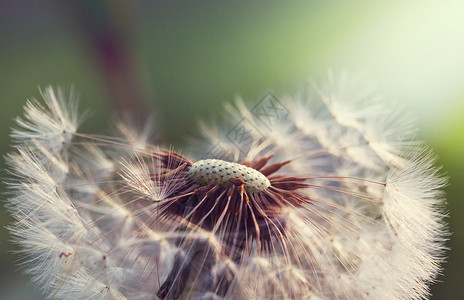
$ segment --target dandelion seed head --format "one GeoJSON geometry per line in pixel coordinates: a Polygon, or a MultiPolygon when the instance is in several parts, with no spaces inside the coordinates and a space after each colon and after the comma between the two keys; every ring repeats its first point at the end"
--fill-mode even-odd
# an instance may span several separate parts
{"type": "MultiPolygon", "coordinates": [[[[66,102],[64,91],[47,88],[44,93],[45,105],[30,102],[25,108],[25,119],[18,119],[18,127],[11,132],[17,149],[6,157],[10,170],[8,209],[17,221],[8,228],[22,248],[23,267],[50,298],[65,299],[420,299],[428,297],[429,287],[440,270],[447,233],[442,206],[444,199],[441,189],[446,183],[435,163],[434,154],[415,139],[413,127],[409,117],[387,108],[369,88],[353,84],[349,77],[330,74],[326,86],[314,88],[312,93],[275,101],[273,97],[266,98],[250,111],[242,101],[228,108],[228,115],[238,122],[228,136],[216,128],[204,125],[202,130],[209,142],[201,142],[221,150],[207,159],[188,156],[172,149],[149,144],[150,125],[140,132],[125,123],[118,124],[122,137],[109,137],[77,132],[79,119],[73,98],[66,102]],[[242,133],[249,133],[248,139],[232,139],[242,133]]],[[[203,152],[193,149],[187,149],[187,153],[203,152]]]]}

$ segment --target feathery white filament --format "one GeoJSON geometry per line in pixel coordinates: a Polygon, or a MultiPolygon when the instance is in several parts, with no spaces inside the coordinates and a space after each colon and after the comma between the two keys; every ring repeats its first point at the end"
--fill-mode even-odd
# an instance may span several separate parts
{"type": "Polygon", "coordinates": [[[40,104],[37,100],[28,101],[25,107],[25,119],[17,118],[17,123],[21,128],[14,128],[11,135],[18,146],[42,147],[48,150],[54,155],[58,153],[71,142],[72,136],[76,131],[78,126],[79,120],[75,107],[77,102],[73,90],[71,89],[69,99],[66,103],[64,89],[58,88],[56,92],[50,85],[42,93],[47,109],[40,104]]]}
{"type": "Polygon", "coordinates": [[[271,185],[268,178],[258,171],[254,169],[241,164],[215,159],[207,159],[198,161],[192,165],[189,171],[189,177],[197,183],[202,185],[217,184],[226,186],[231,184],[230,179],[235,178],[242,179],[245,183],[245,190],[249,192],[261,192],[271,185]]]}

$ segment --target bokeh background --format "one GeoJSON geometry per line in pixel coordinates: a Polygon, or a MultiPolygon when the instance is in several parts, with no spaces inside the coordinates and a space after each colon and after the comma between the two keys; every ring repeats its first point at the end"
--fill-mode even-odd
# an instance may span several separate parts
{"type": "MultiPolygon", "coordinates": [[[[443,274],[432,288],[433,299],[462,299],[464,292],[464,203],[461,198],[464,179],[464,1],[278,1],[132,1],[128,0],[98,1],[37,1],[18,0],[0,2],[0,152],[3,156],[9,149],[9,131],[15,116],[20,115],[26,99],[40,96],[37,86],[73,84],[80,93],[81,109],[89,108],[91,113],[81,131],[106,133],[110,128],[110,119],[117,110],[134,111],[142,120],[149,109],[157,115],[157,133],[165,143],[180,147],[195,131],[197,120],[217,118],[225,102],[231,102],[238,94],[252,105],[270,89],[277,97],[296,92],[303,87],[308,76],[318,79],[323,78],[328,69],[366,73],[391,104],[412,111],[417,118],[421,137],[434,149],[451,182],[447,188],[450,229],[453,233],[448,244],[451,249],[443,274]]],[[[8,232],[3,228],[12,220],[0,207],[0,299],[43,299],[37,289],[27,284],[27,278],[17,270],[12,252],[16,247],[9,242],[8,232]]],[[[3,159],[0,166],[2,179],[5,175],[3,159]]]]}

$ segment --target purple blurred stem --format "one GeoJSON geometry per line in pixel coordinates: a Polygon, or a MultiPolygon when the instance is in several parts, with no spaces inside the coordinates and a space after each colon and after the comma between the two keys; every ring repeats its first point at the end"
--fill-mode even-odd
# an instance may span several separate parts
{"type": "Polygon", "coordinates": [[[112,2],[83,0],[70,0],[72,1],[59,2],[62,8],[69,10],[66,15],[73,16],[73,25],[80,33],[94,55],[97,66],[107,84],[111,103],[119,114],[135,116],[140,120],[145,120],[148,115],[148,109],[146,92],[140,79],[132,45],[134,18],[133,6],[126,0],[121,0],[112,2]]]}

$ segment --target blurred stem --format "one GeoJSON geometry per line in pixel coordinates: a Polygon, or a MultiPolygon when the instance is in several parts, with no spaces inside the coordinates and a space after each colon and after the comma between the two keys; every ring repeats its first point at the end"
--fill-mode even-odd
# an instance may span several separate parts
{"type": "Polygon", "coordinates": [[[135,117],[139,120],[145,120],[148,115],[148,109],[146,92],[140,79],[133,48],[134,27],[134,8],[129,0],[105,1],[80,0],[58,1],[64,9],[69,10],[66,15],[72,16],[73,25],[80,33],[93,54],[98,67],[108,87],[111,104],[119,114],[135,117]]]}

